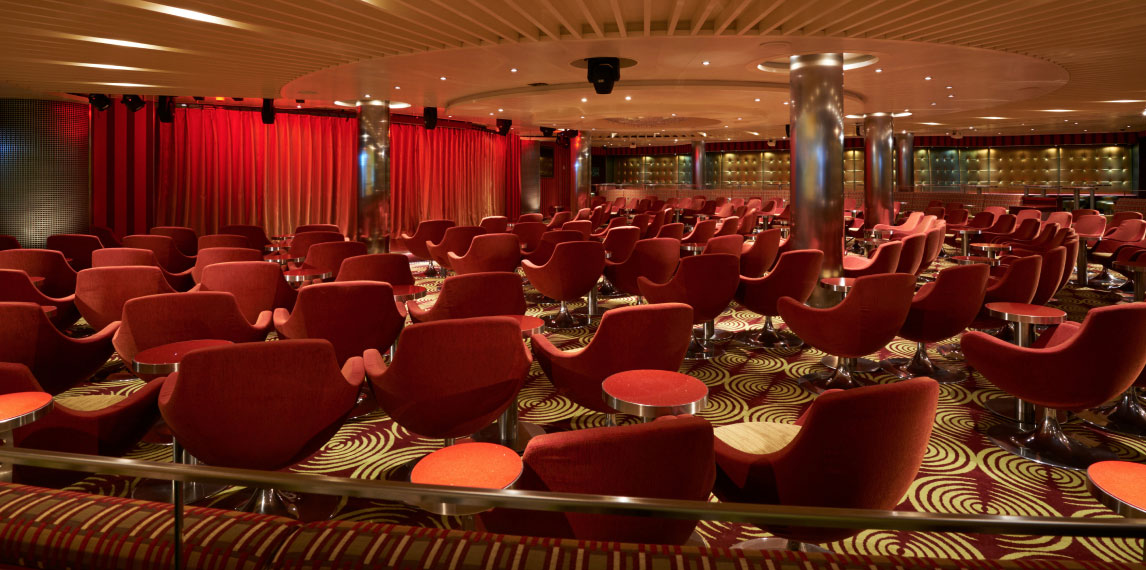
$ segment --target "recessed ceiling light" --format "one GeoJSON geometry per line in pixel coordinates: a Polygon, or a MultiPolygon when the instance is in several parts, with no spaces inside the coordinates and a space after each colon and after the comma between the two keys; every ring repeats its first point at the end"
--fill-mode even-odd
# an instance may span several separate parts
{"type": "Polygon", "coordinates": [[[584,116],[580,116],[581,119],[583,119],[586,117],[584,116]]]}
{"type": "Polygon", "coordinates": [[[1146,100],[1118,99],[1120,100],[1113,100],[1101,101],[1107,103],[1141,103],[1146,102],[1146,100]]]}
{"type": "Polygon", "coordinates": [[[932,80],[932,77],[930,76],[925,76],[925,78],[924,79],[928,81],[932,80]]]}
{"type": "Polygon", "coordinates": [[[498,108],[497,112],[504,112],[504,109],[502,108],[498,108]]]}
{"type": "Polygon", "coordinates": [[[882,69],[880,68],[876,68],[875,71],[875,73],[882,73],[882,69]]]}
{"type": "Polygon", "coordinates": [[[396,90],[400,90],[402,88],[399,86],[394,86],[395,91],[396,90]]]}
{"type": "Polygon", "coordinates": [[[297,110],[298,109],[301,109],[302,107],[302,105],[296,105],[297,110]]]}
{"type": "Polygon", "coordinates": [[[910,116],[913,114],[905,110],[905,112],[901,113],[893,113],[892,116],[897,118],[900,117],[905,117],[910,116]]]}
{"type": "Polygon", "coordinates": [[[760,102],[760,98],[756,98],[755,97],[754,102],[760,102]]]}
{"type": "Polygon", "coordinates": [[[179,17],[192,20],[224,26],[243,29],[252,29],[254,26],[238,21],[214,16],[203,12],[159,4],[143,0],[118,0],[119,3],[138,8],[179,17]]]}
{"type": "Polygon", "coordinates": [[[495,113],[491,112],[488,114],[491,116],[495,115],[495,113]]]}
{"type": "Polygon", "coordinates": [[[738,121],[742,120],[742,117],[738,117],[737,119],[738,121]]]}
{"type": "Polygon", "coordinates": [[[935,106],[938,104],[935,102],[931,102],[930,104],[931,106],[935,106]]]}
{"type": "Polygon", "coordinates": [[[671,113],[671,116],[675,117],[676,115],[676,113],[671,113]]]}
{"type": "Polygon", "coordinates": [[[160,71],[155,69],[136,67],[106,64],[77,62],[51,61],[46,63],[101,69],[125,71],[144,71],[149,72],[160,71]]]}
{"type": "Polygon", "coordinates": [[[444,81],[448,79],[444,76],[441,76],[439,79],[442,81],[444,81]]]}
{"type": "Polygon", "coordinates": [[[710,65],[710,62],[706,60],[707,61],[702,61],[702,65],[706,66],[710,65]]]}
{"type": "Polygon", "coordinates": [[[157,88],[162,86],[158,85],[134,83],[118,82],[80,82],[78,83],[97,85],[102,85],[118,87],[126,87],[149,88],[157,88]]]}
{"type": "Polygon", "coordinates": [[[1067,109],[1045,109],[1044,112],[1063,113],[1070,112],[1074,112],[1073,110],[1067,109]]]}
{"type": "Polygon", "coordinates": [[[627,101],[631,101],[631,96],[625,96],[625,100],[627,101]]]}
{"type": "Polygon", "coordinates": [[[372,96],[368,93],[364,95],[365,98],[369,98],[372,96]]]}
{"type": "Polygon", "coordinates": [[[953,89],[953,86],[949,85],[948,85],[944,88],[949,89],[953,89]]]}
{"type": "Polygon", "coordinates": [[[954,98],[954,94],[950,94],[946,97],[950,98],[954,98]]]}
{"type": "Polygon", "coordinates": [[[788,105],[789,103],[788,101],[784,101],[783,104],[784,105],[788,105]]]}
{"type": "Polygon", "coordinates": [[[919,124],[931,126],[938,126],[942,125],[941,123],[933,122],[923,122],[919,124]]]}
{"type": "Polygon", "coordinates": [[[510,71],[511,73],[515,73],[519,70],[516,68],[511,68],[510,71]]]}
{"type": "Polygon", "coordinates": [[[52,33],[51,36],[67,39],[124,47],[162,51],[181,52],[191,53],[187,50],[157,45],[116,39],[63,33],[52,33]]]}
{"type": "Polygon", "coordinates": [[[587,98],[583,97],[582,96],[581,101],[582,103],[586,103],[588,100],[587,98]]]}
{"type": "Polygon", "coordinates": [[[987,116],[983,117],[979,117],[980,119],[991,120],[1003,120],[1007,119],[1006,117],[994,116],[987,116]]]}

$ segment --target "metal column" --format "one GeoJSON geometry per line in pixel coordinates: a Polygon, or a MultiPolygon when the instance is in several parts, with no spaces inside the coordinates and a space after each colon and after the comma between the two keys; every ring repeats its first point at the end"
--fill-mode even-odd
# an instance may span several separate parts
{"type": "Polygon", "coordinates": [[[913,137],[913,133],[902,133],[894,136],[897,155],[897,190],[903,192],[909,192],[914,191],[914,158],[913,137]]]}
{"type": "Polygon", "coordinates": [[[570,149],[572,162],[571,175],[572,176],[570,209],[574,214],[581,208],[588,207],[590,202],[591,182],[591,140],[589,136],[582,134],[570,139],[570,149]]]}
{"type": "Polygon", "coordinates": [[[705,144],[703,140],[692,141],[692,162],[693,184],[697,189],[704,190],[706,181],[705,178],[705,144]]]}
{"type": "Polygon", "coordinates": [[[357,231],[351,233],[353,237],[365,243],[369,253],[389,252],[390,214],[390,180],[389,176],[390,142],[389,132],[390,118],[389,101],[367,101],[359,105],[357,114],[359,155],[358,168],[358,202],[357,231]]]}
{"type": "Polygon", "coordinates": [[[892,224],[892,200],[894,183],[894,158],[893,119],[891,113],[873,113],[864,116],[865,146],[864,193],[864,221],[867,228],[873,227],[877,224],[892,224]]]}

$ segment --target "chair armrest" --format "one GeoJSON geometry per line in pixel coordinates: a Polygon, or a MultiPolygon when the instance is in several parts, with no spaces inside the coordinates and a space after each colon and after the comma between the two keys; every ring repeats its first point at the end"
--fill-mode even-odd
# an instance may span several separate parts
{"type": "Polygon", "coordinates": [[[86,337],[76,338],[72,340],[78,344],[101,343],[110,341],[121,326],[121,321],[114,321],[106,326],[102,329],[94,334],[86,337]]]}
{"type": "Polygon", "coordinates": [[[348,359],[342,368],[341,372],[347,383],[355,388],[360,388],[365,378],[365,365],[362,357],[356,356],[348,359]]]}
{"type": "Polygon", "coordinates": [[[265,332],[269,332],[272,327],[272,312],[269,310],[265,310],[260,312],[259,316],[253,326],[256,329],[265,332]]]}
{"type": "Polygon", "coordinates": [[[388,369],[380,352],[376,349],[368,349],[363,354],[362,358],[365,374],[372,382],[378,380],[388,369]]]}
{"type": "MultiPolygon", "coordinates": [[[[272,318],[275,330],[281,334],[283,333],[290,318],[290,312],[286,309],[281,307],[274,309],[272,318]]],[[[260,314],[260,319],[262,318],[262,314],[260,314]]]]}

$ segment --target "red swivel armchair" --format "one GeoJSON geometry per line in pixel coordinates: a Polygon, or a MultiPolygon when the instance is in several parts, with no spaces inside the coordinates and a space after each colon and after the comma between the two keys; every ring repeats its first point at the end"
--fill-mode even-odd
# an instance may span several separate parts
{"type": "Polygon", "coordinates": [[[744,244],[740,256],[740,274],[744,277],[759,278],[771,269],[779,252],[781,238],[779,229],[772,229],[758,233],[754,242],[744,244]]]}
{"type": "Polygon", "coordinates": [[[496,233],[476,236],[463,256],[449,251],[450,267],[459,275],[483,272],[514,272],[522,259],[517,236],[509,233],[496,233]]]}
{"type": "Polygon", "coordinates": [[[200,250],[195,260],[195,265],[190,269],[191,277],[195,283],[200,283],[202,279],[202,273],[206,267],[219,263],[252,261],[263,262],[263,257],[260,251],[245,247],[217,247],[200,250]]]}
{"type": "Polygon", "coordinates": [[[681,243],[688,244],[704,244],[715,235],[717,228],[718,220],[712,219],[708,219],[699,222],[695,225],[693,231],[681,239],[681,243]]]}
{"type": "Polygon", "coordinates": [[[444,270],[452,269],[449,253],[454,253],[462,256],[469,248],[471,243],[475,237],[484,234],[484,230],[477,226],[455,226],[447,229],[441,242],[436,244],[427,242],[426,246],[433,260],[444,270]]]}
{"type": "MultiPolygon", "coordinates": [[[[559,492],[701,501],[707,500],[715,476],[712,427],[706,420],[692,416],[668,416],[651,423],[616,427],[586,429],[539,436],[530,441],[522,458],[524,465],[523,474],[514,485],[515,490],[559,492]]],[[[575,539],[586,541],[618,541],[645,544],[683,544],[690,538],[697,524],[697,520],[663,519],[608,515],[495,509],[479,515],[485,531],[507,534],[575,539]]]]}
{"type": "Polygon", "coordinates": [[[720,221],[714,237],[734,235],[738,234],[740,219],[738,216],[729,216],[720,221]]]}
{"type": "MultiPolygon", "coordinates": [[[[901,382],[826,393],[816,399],[795,425],[770,422],[737,423],[715,429],[715,450],[718,469],[714,492],[721,501],[791,506],[893,510],[901,501],[915,479],[925,456],[937,408],[939,385],[929,379],[919,378],[901,382]]],[[[787,549],[800,550],[800,543],[828,543],[858,534],[860,529],[835,529],[820,527],[766,527],[767,532],[787,542],[787,549]]]]}
{"type": "Polygon", "coordinates": [[[265,312],[270,312],[278,308],[293,309],[298,294],[285,280],[281,271],[275,264],[247,261],[245,262],[229,262],[214,264],[204,269],[202,280],[196,290],[206,292],[224,292],[233,295],[241,313],[248,323],[256,324],[265,312]]]}
{"type": "Polygon", "coordinates": [[[406,315],[395,303],[391,286],[385,283],[356,281],[318,284],[301,289],[293,310],[279,308],[274,311],[274,326],[280,339],[322,338],[333,344],[339,362],[343,362],[369,349],[388,350],[401,333],[406,315]]]}
{"type": "Polygon", "coordinates": [[[671,238],[650,238],[637,241],[630,256],[622,260],[607,259],[604,273],[607,280],[620,292],[630,295],[642,295],[637,278],[644,277],[654,283],[667,282],[676,270],[680,260],[680,252],[679,241],[671,238]]]}
{"type": "Polygon", "coordinates": [[[364,354],[367,377],[381,407],[400,426],[422,437],[445,440],[446,445],[452,445],[456,438],[470,435],[487,426],[513,404],[531,365],[531,360],[523,342],[518,322],[511,317],[493,316],[413,324],[405,330],[398,341],[396,356],[387,367],[379,352],[371,349],[364,354]]]}
{"type": "Polygon", "coordinates": [[[179,251],[185,256],[192,257],[197,254],[197,246],[198,236],[194,229],[186,227],[170,226],[158,226],[151,229],[150,234],[171,237],[179,251]]]}
{"type": "Polygon", "coordinates": [[[746,237],[752,235],[757,227],[760,215],[757,211],[750,209],[741,220],[737,232],[741,235],[746,237]]]}
{"type": "MultiPolygon", "coordinates": [[[[226,340],[236,343],[264,341],[271,328],[271,312],[263,312],[253,325],[244,317],[234,296],[224,292],[188,292],[153,295],[131,299],[124,304],[122,322],[112,339],[116,351],[125,363],[131,364],[140,351],[176,342],[211,339],[226,340]]],[[[139,374],[140,378],[149,379],[155,375],[139,374]]]]}
{"type": "Polygon", "coordinates": [[[62,330],[66,329],[76,322],[80,315],[76,308],[74,294],[58,298],[48,296],[35,286],[29,275],[25,271],[14,269],[0,269],[0,302],[17,302],[34,303],[46,308],[54,308],[54,313],[49,319],[56,327],[62,330]]]}
{"type": "Polygon", "coordinates": [[[440,219],[438,220],[424,220],[419,223],[413,235],[402,233],[400,239],[411,254],[419,258],[429,261],[429,266],[425,272],[424,277],[436,277],[438,273],[433,264],[432,257],[428,249],[428,242],[436,244],[441,242],[447,229],[456,226],[454,221],[440,219]]]}
{"type": "Polygon", "coordinates": [[[1095,240],[1100,239],[1106,231],[1106,220],[1105,216],[1099,215],[1083,215],[1075,218],[1072,227],[1079,237],[1088,241],[1088,245],[1095,240]]]}
{"type": "Polygon", "coordinates": [[[743,249],[744,243],[744,237],[738,234],[725,235],[713,237],[706,243],[702,253],[706,254],[713,253],[725,253],[737,256],[739,258],[743,249]]]}
{"type": "Polygon", "coordinates": [[[920,263],[916,269],[915,274],[918,277],[930,268],[938,258],[942,249],[945,232],[945,222],[938,227],[935,227],[928,231],[925,238],[924,249],[923,255],[920,263]]]}
{"type": "Polygon", "coordinates": [[[926,248],[928,238],[928,234],[924,233],[917,233],[905,237],[899,242],[903,244],[900,253],[899,259],[894,272],[916,275],[922,263],[926,248]]]}
{"type": "Polygon", "coordinates": [[[640,239],[640,232],[636,227],[630,226],[621,226],[610,229],[604,237],[602,244],[607,254],[607,259],[617,263],[622,262],[627,259],[632,253],[640,239]]]}
{"type": "Polygon", "coordinates": [[[89,234],[97,236],[105,248],[118,247],[122,247],[121,239],[118,236],[112,229],[101,226],[89,226],[89,234]]]}
{"type": "Polygon", "coordinates": [[[255,248],[251,247],[249,239],[243,235],[233,234],[214,234],[212,235],[199,236],[197,248],[199,251],[210,248],[242,248],[253,249],[261,253],[263,247],[255,248]]]}
{"type": "Polygon", "coordinates": [[[308,251],[304,266],[316,269],[332,275],[329,279],[337,280],[344,260],[366,254],[367,248],[365,243],[352,241],[339,241],[314,244],[308,251]]]}
{"type": "MultiPolygon", "coordinates": [[[[690,305],[693,309],[693,324],[703,325],[700,336],[692,341],[687,357],[694,359],[710,359],[720,354],[724,349],[714,341],[719,340],[715,326],[715,320],[727,307],[735,295],[739,282],[739,260],[736,255],[718,253],[693,256],[680,259],[680,265],[675,275],[667,283],[656,283],[645,277],[637,277],[641,293],[651,303],[679,302],[690,305]]],[[[731,335],[724,331],[724,339],[731,335]]]]}
{"type": "Polygon", "coordinates": [[[1037,305],[1044,305],[1049,302],[1058,291],[1064,270],[1068,266],[1067,247],[1060,246],[1039,254],[1042,260],[1037,287],[1031,303],[1037,305]]]}
{"type": "Polygon", "coordinates": [[[912,358],[891,358],[881,361],[880,365],[884,370],[901,378],[929,377],[941,383],[956,383],[967,379],[967,373],[963,370],[951,370],[935,364],[928,356],[926,345],[948,339],[964,331],[975,319],[983,303],[989,276],[988,266],[981,264],[950,267],[941,271],[934,282],[925,284],[913,298],[907,318],[899,332],[900,337],[916,343],[916,350],[912,358]]]}
{"type": "Polygon", "coordinates": [[[93,252],[93,267],[134,266],[148,266],[158,268],[173,289],[177,291],[186,291],[192,288],[195,284],[192,274],[192,269],[188,269],[182,272],[174,273],[169,272],[161,266],[153,251],[146,249],[121,247],[119,248],[106,248],[93,252]]]}
{"type": "Polygon", "coordinates": [[[576,220],[567,222],[561,226],[561,230],[566,231],[575,231],[580,233],[581,239],[585,240],[589,239],[592,232],[593,227],[590,221],[586,220],[576,220]]]}
{"type": "Polygon", "coordinates": [[[600,243],[593,241],[576,241],[558,244],[555,248],[551,257],[542,265],[537,265],[528,260],[522,261],[522,267],[526,276],[535,289],[543,295],[560,302],[558,314],[544,317],[547,328],[558,329],[569,329],[582,327],[588,325],[588,318],[571,313],[568,309],[568,302],[578,300],[595,288],[601,276],[606,263],[604,247],[600,243]]]}
{"type": "Polygon", "coordinates": [[[48,319],[39,304],[18,302],[0,302],[0,322],[5,323],[0,329],[0,362],[18,363],[28,367],[46,391],[52,394],[58,394],[90,378],[105,364],[112,354],[112,337],[120,326],[117,321],[84,338],[73,338],[62,334],[48,319]]]}
{"type": "Polygon", "coordinates": [[[296,227],[294,231],[295,236],[302,233],[317,232],[332,232],[341,234],[341,228],[335,224],[304,224],[296,227]]]}
{"type": "MultiPolygon", "coordinates": [[[[649,236],[650,234],[649,230],[653,216],[646,214],[636,214],[629,223],[640,230],[642,238],[649,236]]],[[[661,232],[656,233],[651,235],[657,235],[661,232]]],[[[662,226],[662,231],[665,226],[662,226]]]]}
{"type": "Polygon", "coordinates": [[[7,250],[16,249],[20,249],[21,245],[18,240],[14,237],[9,235],[0,234],[0,251],[7,250]]]}
{"type": "Polygon", "coordinates": [[[896,272],[903,247],[903,241],[891,241],[879,245],[871,258],[865,258],[861,256],[845,256],[843,260],[843,269],[845,277],[851,278],[896,272]]]}
{"type": "Polygon", "coordinates": [[[679,244],[684,238],[684,224],[677,222],[666,224],[661,227],[659,231],[653,236],[657,238],[671,238],[677,240],[679,244]]]}
{"type": "MultiPolygon", "coordinates": [[[[194,350],[181,359],[180,370],[165,378],[158,400],[160,412],[179,444],[201,461],[212,466],[272,471],[281,470],[301,461],[320,449],[339,429],[353,407],[364,380],[364,367],[360,356],[341,364],[329,343],[319,340],[296,340],[267,343],[252,343],[194,350]]],[[[293,495],[281,494],[272,489],[257,489],[244,510],[298,517],[297,506],[290,501],[293,495]]]]}
{"type": "Polygon", "coordinates": [[[74,270],[79,271],[91,267],[91,260],[92,252],[103,247],[102,243],[98,237],[92,235],[78,234],[58,234],[46,237],[45,248],[51,250],[56,250],[62,253],[64,257],[71,260],[69,263],[74,270]]]}
{"type": "Polygon", "coordinates": [[[308,256],[311,246],[323,243],[338,243],[345,242],[345,238],[341,233],[325,231],[309,231],[296,234],[285,251],[271,254],[265,257],[269,261],[276,261],[287,264],[300,264],[305,261],[308,256]]]}
{"type": "Polygon", "coordinates": [[[509,222],[507,217],[503,216],[487,216],[480,220],[479,225],[487,234],[507,232],[509,222]]]}
{"type": "Polygon", "coordinates": [[[195,260],[194,256],[188,256],[178,249],[176,243],[171,237],[162,235],[128,235],[123,240],[123,247],[149,250],[154,253],[159,266],[170,273],[180,273],[189,270],[194,264],[195,260]]]}
{"type": "MultiPolygon", "coordinates": [[[[619,216],[610,219],[605,227],[599,231],[592,233],[590,237],[600,240],[604,238],[610,230],[616,227],[624,226],[628,224],[628,220],[624,217],[619,216]]],[[[638,237],[639,235],[639,229],[638,231],[638,237]]]]}
{"type": "Polygon", "coordinates": [[[64,256],[58,251],[46,249],[12,249],[0,251],[0,269],[22,270],[30,276],[45,278],[39,289],[47,296],[57,298],[66,297],[74,293],[76,276],[75,270],[69,265],[64,256]]]}
{"type": "Polygon", "coordinates": [[[810,373],[799,378],[799,384],[818,394],[831,389],[848,389],[860,386],[852,376],[857,359],[879,350],[894,338],[907,318],[914,293],[915,277],[909,274],[889,273],[856,278],[854,286],[841,303],[828,309],[811,308],[792,298],[781,298],[777,304],[781,316],[790,329],[805,340],[809,345],[839,358],[839,365],[836,369],[810,373]]]}
{"type": "Polygon", "coordinates": [[[343,260],[335,281],[339,282],[348,281],[375,281],[388,283],[392,286],[415,285],[415,280],[411,271],[409,261],[404,254],[384,253],[354,256],[343,260]]]}
{"type": "Polygon", "coordinates": [[[542,240],[543,235],[548,231],[544,223],[538,222],[517,222],[511,232],[517,237],[522,253],[529,253],[533,251],[538,247],[542,240]]]}
{"type": "MultiPolygon", "coordinates": [[[[1028,304],[1034,299],[1041,273],[1042,259],[1038,254],[1015,259],[1011,264],[1004,266],[1003,275],[989,278],[983,303],[1004,302],[1028,304]]],[[[973,329],[998,331],[1008,324],[1004,321],[990,316],[982,309],[980,315],[968,326],[973,329]]],[[[949,354],[941,349],[941,354],[949,354]]]]}
{"type": "Polygon", "coordinates": [[[558,392],[575,403],[591,410],[608,414],[619,413],[604,403],[601,385],[610,375],[625,371],[643,369],[677,371],[680,367],[692,337],[692,308],[682,303],[663,303],[659,304],[620,307],[605,313],[597,330],[587,346],[573,350],[564,351],[555,347],[546,336],[539,334],[532,335],[533,355],[558,392]]]}
{"type": "Polygon", "coordinates": [[[507,315],[525,315],[526,305],[520,279],[515,273],[497,272],[486,272],[453,276],[444,280],[441,290],[432,307],[423,310],[415,300],[406,301],[407,310],[412,321],[416,323],[452,319],[507,315]]]}
{"type": "Polygon", "coordinates": [[[1142,241],[1146,235],[1146,221],[1139,219],[1129,219],[1116,226],[1111,224],[1107,232],[1102,238],[1088,253],[1088,258],[1091,263],[1099,263],[1102,267],[1102,271],[1096,276],[1088,279],[1088,284],[1093,287],[1114,288],[1123,285],[1125,281],[1114,277],[1109,272],[1111,265],[1117,258],[1117,252],[1119,248],[1142,241]]]}
{"type": "Polygon", "coordinates": [[[541,265],[547,262],[552,255],[557,245],[564,243],[582,240],[581,233],[573,230],[552,230],[544,233],[537,247],[524,255],[524,260],[528,261],[536,265],[541,265]]]}
{"type": "Polygon", "coordinates": [[[643,234],[647,236],[655,236],[665,224],[668,213],[666,210],[660,210],[653,214],[649,223],[643,234]]]}
{"type": "MultiPolygon", "coordinates": [[[[823,253],[819,250],[793,250],[781,254],[774,269],[764,277],[750,277],[742,274],[735,299],[747,309],[765,317],[764,327],[757,333],[748,337],[747,342],[752,347],[772,349],[797,349],[803,346],[804,341],[790,332],[782,332],[775,329],[772,318],[779,315],[777,304],[781,298],[791,298],[801,303],[805,303],[819,282],[822,265],[823,253]]],[[[767,230],[774,233],[779,230],[767,230]]]]}
{"type": "Polygon", "coordinates": [[[1041,463],[1072,469],[1084,469],[1096,461],[1116,458],[1114,451],[1101,447],[1093,447],[1063,432],[1058,422],[1057,410],[1081,411],[1109,401],[1121,395],[1134,384],[1146,363],[1146,303],[1132,303],[1090,309],[1081,325],[1069,321],[1044,332],[1031,348],[1023,348],[979,332],[970,332],[962,337],[961,344],[967,363],[979,371],[997,387],[1036,406],[1036,425],[1032,430],[1017,425],[1001,425],[988,429],[988,435],[994,444],[1010,452],[1041,463]]]}
{"type": "Polygon", "coordinates": [[[76,287],[75,306],[88,324],[95,330],[100,330],[122,319],[123,305],[131,299],[155,294],[175,293],[158,267],[134,266],[114,266],[85,269],[78,274],[76,287]]]}
{"type": "Polygon", "coordinates": [[[228,225],[220,228],[219,233],[223,234],[244,236],[248,242],[248,247],[262,251],[271,243],[265,231],[261,226],[253,225],[228,225]]]}
{"type": "Polygon", "coordinates": [[[520,215],[515,223],[522,223],[543,222],[544,218],[541,213],[526,213],[520,215]]]}
{"type": "Polygon", "coordinates": [[[589,208],[580,208],[577,212],[576,216],[572,219],[575,221],[584,220],[589,221],[592,215],[592,210],[589,208]]]}
{"type": "Polygon", "coordinates": [[[551,231],[559,229],[567,222],[572,220],[572,214],[568,211],[561,211],[555,213],[547,225],[547,230],[551,231]]]}

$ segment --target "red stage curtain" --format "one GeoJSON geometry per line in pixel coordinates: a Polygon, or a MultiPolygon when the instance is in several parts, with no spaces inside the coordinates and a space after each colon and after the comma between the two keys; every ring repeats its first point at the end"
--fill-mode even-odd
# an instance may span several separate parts
{"type": "Polygon", "coordinates": [[[428,130],[418,125],[391,123],[391,236],[414,232],[419,221],[427,219],[452,219],[459,225],[476,225],[484,216],[505,215],[515,219],[520,209],[520,138],[515,135],[502,135],[476,130],[441,128],[428,130]]]}
{"type": "Polygon", "coordinates": [[[155,204],[155,224],[194,227],[202,236],[230,224],[261,224],[271,236],[289,233],[299,224],[316,223],[336,224],[349,236],[356,231],[355,161],[357,154],[355,119],[278,112],[274,125],[263,125],[257,111],[210,108],[176,108],[174,123],[159,125],[159,173],[155,204]]]}
{"type": "Polygon", "coordinates": [[[147,232],[151,224],[150,213],[153,205],[151,191],[155,186],[156,175],[155,160],[156,124],[154,103],[148,103],[140,111],[132,112],[120,101],[113,98],[111,106],[103,112],[92,109],[91,135],[92,151],[91,225],[110,227],[120,236],[147,232]]]}
{"type": "Polygon", "coordinates": [[[572,158],[570,146],[566,140],[558,143],[542,143],[544,147],[553,148],[553,176],[540,178],[541,213],[548,215],[557,207],[571,208],[572,179],[572,158]]]}

